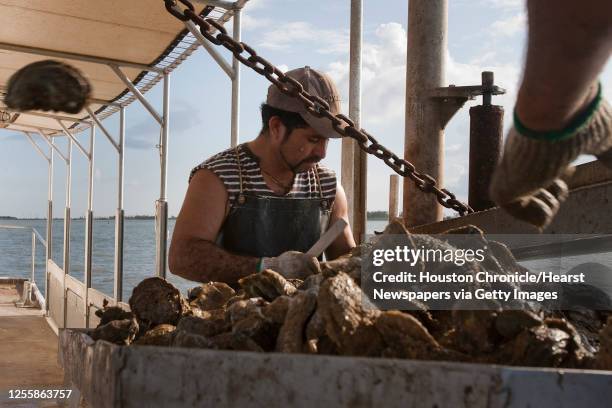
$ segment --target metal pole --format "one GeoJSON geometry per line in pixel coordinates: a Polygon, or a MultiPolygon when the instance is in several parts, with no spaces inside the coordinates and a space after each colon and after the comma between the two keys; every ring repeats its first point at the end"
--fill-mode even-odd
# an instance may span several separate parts
{"type": "MultiPolygon", "coordinates": [[[[231,111],[231,147],[237,146],[239,138],[239,134],[240,88],[240,63],[234,56],[232,59],[232,69],[233,73],[232,82],[231,111]]],[[[233,38],[236,42],[241,40],[241,9],[235,9],[233,17],[233,38]]]]}
{"type": "MultiPolygon", "coordinates": [[[[406,90],[405,140],[404,157],[413,163],[419,171],[429,174],[437,180],[439,185],[443,185],[443,142],[444,134],[441,122],[439,105],[430,97],[430,93],[434,88],[444,86],[445,56],[447,45],[447,0],[409,0],[408,23],[406,90]]],[[[435,196],[421,191],[406,177],[404,184],[403,217],[407,227],[435,222],[442,219],[443,211],[435,196]]]]}
{"type": "Polygon", "coordinates": [[[169,129],[169,75],[164,73],[163,104],[162,139],[160,145],[161,178],[160,197],[157,203],[156,213],[157,233],[157,255],[156,259],[157,273],[159,277],[166,278],[167,236],[167,201],[166,197],[167,177],[168,135],[169,129]]]}
{"type": "Polygon", "coordinates": [[[390,175],[389,203],[388,219],[390,223],[398,217],[398,209],[399,187],[399,176],[394,174],[395,175],[390,175]]]}
{"type": "MultiPolygon", "coordinates": [[[[124,83],[132,93],[141,103],[145,108],[161,126],[162,122],[163,124],[163,119],[157,112],[153,106],[151,105],[140,91],[131,81],[123,71],[119,67],[114,65],[110,65],[110,67],[115,73],[124,83]]],[[[164,78],[165,78],[167,74],[164,74],[164,78]]]]}
{"type": "MultiPolygon", "coordinates": [[[[49,306],[49,273],[48,269],[49,261],[52,257],[52,230],[53,208],[53,188],[54,152],[53,148],[50,148],[48,170],[48,202],[47,215],[46,238],[47,243],[46,247],[45,266],[45,274],[46,278],[45,283],[45,297],[46,311],[48,314],[49,306]]],[[[49,143],[54,144],[53,139],[49,143]]]]}
{"type": "Polygon", "coordinates": [[[502,152],[504,110],[502,106],[491,105],[491,92],[486,92],[493,87],[494,81],[493,72],[482,72],[483,104],[478,106],[471,107],[469,111],[470,115],[470,141],[469,164],[469,205],[476,211],[482,211],[496,206],[494,202],[490,200],[488,192],[493,172],[502,152]]]}
{"type": "Polygon", "coordinates": [[[122,301],[122,293],[123,289],[122,285],[123,277],[124,226],[123,191],[124,193],[124,162],[125,140],[125,108],[121,106],[120,111],[119,140],[118,175],[118,194],[117,209],[115,217],[115,252],[114,281],[113,294],[116,301],[118,302],[122,301]]]}
{"type": "Polygon", "coordinates": [[[93,191],[94,169],[94,160],[95,126],[90,127],[90,142],[89,155],[88,178],[88,197],[86,219],[85,250],[85,297],[84,301],[85,311],[85,327],[89,327],[89,288],[91,288],[92,268],[92,251],[93,229],[93,191]]]}
{"type": "Polygon", "coordinates": [[[32,251],[32,266],[31,281],[34,282],[35,280],[35,275],[36,249],[36,236],[33,230],[32,233],[32,241],[31,245],[32,251]]]}
{"type": "MultiPolygon", "coordinates": [[[[367,194],[367,156],[352,139],[346,138],[342,142],[342,167],[341,182],[346,192],[349,210],[349,219],[356,242],[360,243],[364,239],[366,230],[367,194]]],[[[349,108],[349,116],[359,128],[361,116],[361,60],[363,0],[351,0],[350,27],[349,108]]]]}
{"type": "Polygon", "coordinates": [[[73,143],[71,139],[68,139],[68,148],[66,166],[66,200],[64,218],[64,244],[63,265],[64,273],[69,275],[70,267],[70,240],[71,218],[71,169],[72,147],[73,143]]]}
{"type": "Polygon", "coordinates": [[[211,56],[217,63],[221,68],[231,79],[234,75],[232,67],[228,64],[224,58],[214,47],[201,33],[197,27],[193,22],[189,21],[185,21],[184,23],[187,28],[192,34],[200,44],[211,56]]]}

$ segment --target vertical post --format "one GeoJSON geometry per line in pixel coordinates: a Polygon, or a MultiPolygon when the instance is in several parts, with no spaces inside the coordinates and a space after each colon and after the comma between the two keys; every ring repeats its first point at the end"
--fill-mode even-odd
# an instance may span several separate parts
{"type": "Polygon", "coordinates": [[[399,187],[399,175],[394,174],[390,176],[389,202],[388,221],[390,222],[394,220],[398,217],[398,209],[399,187]]]}
{"type": "MultiPolygon", "coordinates": [[[[443,185],[443,141],[444,135],[439,106],[430,96],[431,90],[444,85],[445,59],[447,44],[447,17],[448,5],[447,0],[409,0],[407,55],[405,135],[404,157],[414,164],[419,171],[429,174],[437,180],[439,185],[443,185]]],[[[443,215],[442,207],[437,201],[435,195],[421,192],[408,178],[404,178],[403,215],[406,226],[412,226],[430,223],[441,220],[443,215]]]]}
{"type": "MultiPolygon", "coordinates": [[[[47,214],[46,237],[47,243],[45,261],[45,277],[46,275],[45,283],[46,311],[48,314],[49,306],[49,279],[48,264],[50,259],[52,259],[52,232],[53,210],[53,192],[54,154],[54,150],[50,146],[50,150],[48,166],[48,203],[47,214]]],[[[53,144],[54,142],[52,137],[49,143],[53,144]]]]}
{"type": "Polygon", "coordinates": [[[490,200],[488,192],[493,172],[502,152],[503,128],[503,121],[504,111],[503,106],[491,105],[492,89],[494,82],[493,72],[482,72],[483,104],[478,106],[471,107],[469,111],[470,115],[470,142],[469,165],[469,205],[476,211],[482,211],[495,206],[494,202],[490,200]]]}
{"type": "MultiPolygon", "coordinates": [[[[239,139],[239,133],[240,91],[240,63],[234,56],[232,59],[232,69],[233,73],[232,80],[231,111],[231,147],[237,146],[239,139]]],[[[233,39],[236,41],[241,41],[241,9],[238,8],[233,11],[233,39]]]]}
{"type": "Polygon", "coordinates": [[[89,166],[88,167],[88,195],[86,219],[85,244],[85,297],[84,301],[85,307],[85,327],[89,327],[89,288],[91,288],[92,268],[92,252],[93,230],[93,191],[94,169],[94,163],[95,125],[92,124],[90,130],[89,166]]]}
{"type": "Polygon", "coordinates": [[[36,236],[33,230],[32,232],[32,238],[31,242],[32,254],[32,264],[31,281],[35,283],[35,275],[36,249],[36,236]]]}
{"type": "Polygon", "coordinates": [[[160,199],[157,202],[156,210],[157,240],[157,249],[156,264],[158,277],[166,278],[167,238],[167,201],[166,197],[167,177],[168,136],[169,128],[169,74],[165,72],[163,83],[163,109],[162,132],[162,139],[160,148],[161,172],[160,199]]]}
{"type": "Polygon", "coordinates": [[[118,187],[117,208],[115,216],[115,256],[114,275],[113,296],[117,302],[122,301],[123,265],[124,241],[124,212],[123,203],[124,181],[124,161],[125,139],[125,107],[121,106],[120,111],[119,136],[118,177],[118,187]]]}
{"type": "MultiPolygon", "coordinates": [[[[349,220],[357,243],[361,243],[366,233],[367,189],[367,154],[361,150],[356,142],[348,137],[342,140],[342,167],[341,182],[346,192],[349,210],[349,220]]],[[[354,121],[356,126],[360,127],[361,113],[361,60],[363,0],[351,0],[350,25],[349,90],[349,117],[354,121]]]]}
{"type": "Polygon", "coordinates": [[[63,268],[65,274],[70,274],[70,241],[71,219],[71,172],[72,150],[72,140],[68,138],[68,147],[66,169],[66,200],[64,216],[64,238],[63,268]]]}

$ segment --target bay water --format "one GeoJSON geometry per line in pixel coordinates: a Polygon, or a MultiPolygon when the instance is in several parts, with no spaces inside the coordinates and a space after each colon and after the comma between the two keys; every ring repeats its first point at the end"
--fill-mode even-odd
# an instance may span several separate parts
{"type": "MultiPolygon", "coordinates": [[[[128,300],[134,286],[147,277],[155,276],[155,222],[151,219],[126,219],[124,226],[124,266],[123,299],[128,300]]],[[[98,219],[94,221],[93,234],[92,275],[92,287],[108,295],[113,295],[113,281],[115,234],[115,220],[98,219]]],[[[4,229],[0,227],[0,276],[30,278],[32,271],[32,237],[29,229],[4,229]]],[[[604,267],[604,273],[597,277],[597,286],[612,295],[612,253],[584,255],[559,258],[525,261],[520,263],[533,271],[546,270],[554,270],[563,273],[578,265],[595,261],[604,267]]],[[[73,219],[71,225],[70,254],[70,274],[82,282],[84,281],[84,249],[85,223],[83,219],[73,219]]],[[[63,268],[63,219],[55,219],[53,223],[52,258],[56,264],[63,268]]],[[[45,248],[37,241],[35,256],[35,279],[41,291],[44,291],[44,272],[45,248]]],[[[46,230],[46,220],[0,220],[0,226],[5,225],[33,227],[45,238],[46,230]]],[[[168,280],[185,293],[187,289],[196,286],[196,282],[188,281],[168,272],[168,280]]],[[[368,234],[383,230],[388,221],[383,220],[368,220],[366,228],[368,234]]],[[[171,219],[168,224],[169,236],[169,244],[176,220],[171,219]]]]}

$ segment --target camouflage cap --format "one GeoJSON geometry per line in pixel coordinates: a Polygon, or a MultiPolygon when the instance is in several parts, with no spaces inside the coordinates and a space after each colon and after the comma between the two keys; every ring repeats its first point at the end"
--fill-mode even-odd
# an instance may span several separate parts
{"type": "MultiPolygon", "coordinates": [[[[328,75],[313,69],[307,66],[291,70],[284,74],[298,81],[309,94],[318,96],[324,100],[329,104],[330,112],[335,115],[341,113],[340,96],[338,91],[333,81],[328,75]]],[[[273,83],[268,89],[268,91],[266,103],[272,107],[291,112],[299,113],[306,122],[322,136],[328,138],[338,138],[342,136],[336,132],[333,128],[330,120],[324,117],[319,118],[308,112],[300,99],[292,97],[281,92],[273,83]]],[[[343,128],[347,125],[344,124],[339,127],[343,128]]]]}

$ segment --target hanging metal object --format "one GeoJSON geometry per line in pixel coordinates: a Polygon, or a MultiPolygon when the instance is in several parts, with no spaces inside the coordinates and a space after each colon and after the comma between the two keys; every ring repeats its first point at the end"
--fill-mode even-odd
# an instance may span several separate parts
{"type": "Polygon", "coordinates": [[[21,111],[33,110],[54,111],[60,111],[75,114],[81,111],[91,96],[91,86],[89,82],[79,70],[67,64],[53,60],[44,60],[29,64],[19,70],[12,75],[8,82],[4,101],[9,108],[21,111]]]}

